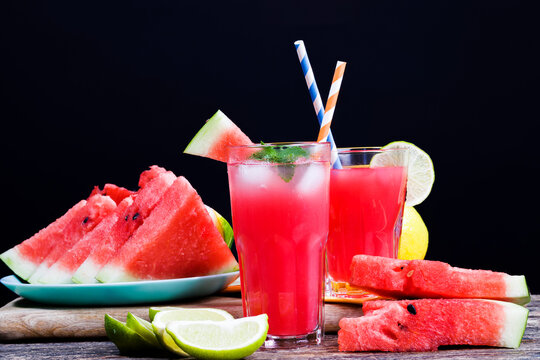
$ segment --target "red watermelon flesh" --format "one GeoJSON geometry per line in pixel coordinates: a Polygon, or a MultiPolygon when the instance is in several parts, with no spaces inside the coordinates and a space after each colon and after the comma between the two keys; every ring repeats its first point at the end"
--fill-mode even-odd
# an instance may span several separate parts
{"type": "Polygon", "coordinates": [[[339,323],[338,342],[340,351],[433,351],[444,345],[468,345],[518,348],[527,323],[528,310],[522,306],[506,302],[477,299],[421,299],[419,300],[385,301],[368,301],[363,304],[364,316],[356,318],[342,318],[339,323]]]}
{"type": "Polygon", "coordinates": [[[117,205],[125,198],[136,193],[129,190],[119,186],[112,184],[106,183],[102,191],[97,185],[93,190],[89,197],[94,196],[92,195],[99,194],[109,196],[117,205]]]}
{"type": "Polygon", "coordinates": [[[179,278],[214,274],[233,271],[238,268],[237,262],[213,222],[200,197],[187,180],[183,177],[179,177],[171,186],[148,218],[96,277],[100,282],[111,282],[179,278]]]}
{"type": "Polygon", "coordinates": [[[123,219],[125,211],[133,202],[133,196],[128,196],[119,203],[115,210],[100,222],[93,230],[89,232],[70,249],[66,252],[48,269],[46,273],[39,278],[39,283],[50,284],[71,283],[74,275],[79,266],[84,262],[95,247],[99,246],[100,243],[109,236],[112,228],[119,219],[123,219]]]}
{"type": "Polygon", "coordinates": [[[148,170],[142,172],[139,178],[139,184],[138,184],[140,188],[144,188],[148,183],[160,175],[165,173],[168,171],[167,170],[163,168],[156,165],[152,165],[148,170]]]}
{"type": "Polygon", "coordinates": [[[116,208],[116,203],[110,197],[97,194],[89,198],[81,212],[69,220],[61,233],[56,233],[43,240],[54,243],[54,246],[35,271],[28,280],[31,283],[37,283],[39,279],[47,270],[55,262],[67,251],[85,235],[93,229],[108,215],[116,208]]]}
{"type": "MultiPolygon", "coordinates": [[[[74,281],[82,283],[91,283],[96,282],[95,277],[98,272],[114,255],[132,235],[138,227],[144,223],[167,190],[176,179],[176,175],[170,171],[166,171],[157,173],[158,169],[153,167],[150,171],[156,172],[157,177],[150,179],[146,176],[147,181],[142,182],[144,187],[140,189],[135,198],[133,203],[124,210],[110,230],[108,234],[98,243],[94,247],[88,256],[76,271],[73,276],[74,281]]],[[[150,174],[145,172],[145,176],[150,174]]]]}
{"type": "Polygon", "coordinates": [[[68,223],[74,218],[82,218],[85,211],[86,200],[81,200],[64,214],[64,215],[28,239],[1,254],[0,257],[12,271],[20,277],[26,280],[32,275],[45,258],[55,246],[55,242],[50,239],[62,238],[62,233],[68,223]]]}
{"type": "Polygon", "coordinates": [[[472,270],[453,267],[444,262],[424,260],[400,260],[382,257],[366,255],[357,255],[352,259],[350,284],[384,297],[401,298],[478,298],[508,301],[526,305],[531,300],[524,276],[512,276],[505,273],[486,270],[472,270]]]}

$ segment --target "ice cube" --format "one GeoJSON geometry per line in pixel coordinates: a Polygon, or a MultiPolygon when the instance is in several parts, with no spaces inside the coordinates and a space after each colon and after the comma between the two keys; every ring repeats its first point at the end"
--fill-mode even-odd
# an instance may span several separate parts
{"type": "Polygon", "coordinates": [[[310,164],[302,165],[297,165],[295,171],[295,175],[293,175],[297,178],[293,180],[297,182],[296,187],[297,191],[302,194],[307,194],[315,192],[324,191],[323,187],[325,183],[329,180],[329,176],[328,167],[322,164],[314,163],[310,164]]]}

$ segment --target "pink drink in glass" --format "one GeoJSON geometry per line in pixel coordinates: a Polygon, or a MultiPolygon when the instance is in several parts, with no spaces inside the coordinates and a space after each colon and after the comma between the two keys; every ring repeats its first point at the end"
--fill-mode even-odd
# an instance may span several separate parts
{"type": "Polygon", "coordinates": [[[362,150],[357,149],[352,151],[365,151],[366,154],[359,155],[353,154],[354,159],[344,160],[341,153],[344,149],[340,149],[340,157],[344,165],[342,169],[332,169],[330,187],[330,230],[327,248],[327,270],[329,294],[337,296],[352,296],[364,294],[354,290],[348,283],[350,275],[350,267],[353,255],[365,254],[397,258],[397,254],[401,230],[403,210],[406,192],[407,172],[406,164],[399,166],[392,165],[377,167],[370,167],[370,158],[380,151],[376,149],[362,150]]]}
{"type": "Polygon", "coordinates": [[[269,340],[267,346],[280,346],[279,340],[287,339],[296,343],[311,340],[318,344],[322,336],[324,273],[324,251],[328,234],[329,189],[330,171],[328,144],[307,143],[307,150],[320,152],[313,158],[301,158],[292,165],[281,165],[262,161],[238,160],[231,154],[228,164],[228,170],[234,233],[239,258],[244,316],[250,316],[266,313],[269,318],[269,340]],[[292,168],[293,176],[289,179],[292,168]]]}

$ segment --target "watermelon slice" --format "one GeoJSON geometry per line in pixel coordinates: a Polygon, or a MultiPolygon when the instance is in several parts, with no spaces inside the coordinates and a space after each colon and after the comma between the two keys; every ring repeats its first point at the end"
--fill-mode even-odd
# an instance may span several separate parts
{"type": "Polygon", "coordinates": [[[72,278],[75,272],[79,267],[87,258],[93,249],[100,244],[102,240],[107,238],[116,222],[120,219],[123,220],[125,211],[133,202],[133,197],[129,196],[121,201],[113,212],[99,223],[92,231],[88,233],[70,249],[61,256],[47,271],[44,275],[39,278],[39,283],[48,284],[72,283],[72,278]]]}
{"type": "Polygon", "coordinates": [[[227,162],[228,156],[228,146],[248,145],[253,144],[249,138],[222,112],[219,109],[206,123],[193,138],[184,151],[184,153],[205,157],[224,162],[227,162]]]}
{"type": "Polygon", "coordinates": [[[117,205],[125,198],[134,194],[135,193],[127,189],[118,186],[113,184],[107,183],[102,190],[97,186],[95,186],[90,196],[97,194],[106,195],[110,197],[117,205]]]}
{"type": "Polygon", "coordinates": [[[156,165],[152,165],[148,170],[142,172],[140,175],[138,184],[140,188],[144,188],[148,183],[162,174],[169,172],[165,169],[156,165]]]}
{"type": "Polygon", "coordinates": [[[385,301],[370,301],[363,304],[364,316],[356,318],[342,318],[339,323],[338,342],[340,351],[433,351],[444,345],[470,345],[518,348],[527,324],[528,310],[522,306],[506,302],[478,299],[421,299],[419,300],[385,301]]]}
{"type": "Polygon", "coordinates": [[[31,276],[55,246],[55,242],[49,239],[56,239],[62,237],[62,233],[68,223],[74,218],[81,219],[87,200],[81,200],[64,214],[64,215],[28,239],[1,254],[0,257],[13,272],[26,281],[31,276]]]}
{"type": "Polygon", "coordinates": [[[207,275],[234,271],[238,269],[238,264],[213,222],[200,197],[187,180],[183,177],[179,177],[171,186],[145,222],[141,225],[107,265],[100,271],[96,277],[100,282],[114,282],[144,280],[178,278],[207,275]]]}
{"type": "Polygon", "coordinates": [[[530,303],[530,294],[524,276],[512,276],[505,273],[485,270],[472,270],[453,267],[444,262],[424,260],[400,260],[382,257],[366,255],[357,255],[352,258],[350,284],[383,297],[402,298],[478,298],[508,301],[520,304],[530,303]]]}
{"type": "Polygon", "coordinates": [[[110,229],[107,235],[101,238],[99,242],[95,244],[89,255],[74,273],[72,279],[76,283],[96,283],[95,276],[99,271],[113,256],[130,237],[140,225],[144,223],[166,191],[176,178],[176,174],[153,165],[149,170],[142,173],[140,178],[140,182],[143,186],[138,192],[132,204],[124,210],[115,223],[110,229]]]}
{"type": "Polygon", "coordinates": [[[68,222],[60,234],[55,234],[43,240],[54,244],[51,250],[27,281],[31,283],[37,283],[39,279],[57,260],[86,234],[91,231],[108,215],[116,208],[116,203],[110,197],[97,194],[90,197],[87,201],[81,212],[72,218],[68,222]]]}

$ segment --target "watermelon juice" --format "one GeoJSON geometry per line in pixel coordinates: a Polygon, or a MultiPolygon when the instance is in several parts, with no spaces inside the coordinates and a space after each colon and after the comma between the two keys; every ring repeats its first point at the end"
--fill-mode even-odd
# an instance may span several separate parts
{"type": "MultiPolygon", "coordinates": [[[[323,334],[322,327],[324,284],[324,251],[328,234],[329,189],[330,171],[328,144],[307,143],[309,153],[318,151],[317,160],[301,158],[292,165],[249,160],[240,161],[228,160],[228,170],[234,235],[239,259],[244,316],[252,316],[266,313],[269,318],[269,340],[266,346],[279,346],[280,340],[293,341],[313,341],[319,343],[323,334]]],[[[235,148],[230,148],[233,154],[235,148]]]]}
{"type": "Polygon", "coordinates": [[[330,185],[330,227],[329,238],[326,251],[327,261],[328,291],[334,295],[355,295],[348,283],[350,276],[350,267],[353,256],[359,254],[375,255],[393,258],[397,258],[399,239],[401,232],[402,216],[406,193],[407,171],[406,166],[392,166],[370,167],[371,154],[354,160],[352,164],[346,160],[341,160],[344,164],[343,169],[332,169],[330,185]]]}

